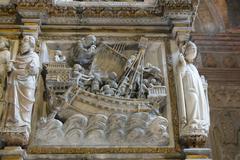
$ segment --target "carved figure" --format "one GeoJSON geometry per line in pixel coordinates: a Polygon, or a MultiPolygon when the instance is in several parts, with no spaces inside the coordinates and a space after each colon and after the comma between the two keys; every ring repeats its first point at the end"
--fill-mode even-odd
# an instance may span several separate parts
{"type": "MultiPolygon", "coordinates": [[[[0,37],[0,102],[3,102],[4,100],[4,95],[6,87],[7,73],[10,69],[10,58],[11,54],[8,49],[9,49],[9,41],[5,38],[4,37],[0,37]]],[[[0,108],[0,118],[1,120],[3,109],[3,105],[1,105],[0,108]]]]}
{"type": "Polygon", "coordinates": [[[118,85],[116,81],[117,81],[117,74],[115,72],[111,72],[109,75],[109,79],[107,80],[107,84],[109,84],[111,88],[117,89],[118,87],[118,85]]]}
{"type": "Polygon", "coordinates": [[[74,49],[73,52],[73,59],[74,63],[77,63],[83,66],[84,67],[88,67],[92,62],[94,55],[95,57],[96,51],[96,37],[93,35],[88,35],[80,40],[77,45],[74,49]]]}
{"type": "Polygon", "coordinates": [[[145,72],[148,72],[154,74],[161,74],[161,69],[155,66],[150,63],[147,63],[144,69],[145,72]]]}
{"type": "Polygon", "coordinates": [[[76,63],[73,67],[72,77],[76,79],[76,83],[78,86],[80,82],[80,86],[83,87],[83,85],[82,81],[80,81],[81,78],[84,71],[85,71],[83,67],[81,65],[77,64],[76,63]]]}
{"type": "Polygon", "coordinates": [[[132,55],[131,55],[129,59],[127,61],[125,68],[125,70],[127,70],[131,68],[136,59],[136,56],[132,55]]]}
{"type": "Polygon", "coordinates": [[[55,62],[65,62],[66,58],[66,57],[62,55],[62,51],[61,50],[57,50],[56,49],[54,58],[55,62]]]}
{"type": "Polygon", "coordinates": [[[127,87],[129,86],[129,81],[128,77],[125,77],[123,81],[119,87],[117,91],[116,97],[117,96],[125,96],[126,94],[127,87]]]}
{"type": "Polygon", "coordinates": [[[26,36],[22,39],[21,46],[20,55],[17,56],[15,62],[14,60],[11,69],[11,71],[8,82],[7,95],[6,99],[7,103],[6,118],[6,126],[12,127],[16,126],[17,127],[26,127],[30,129],[31,116],[32,112],[32,108],[35,101],[35,93],[37,77],[38,76],[40,64],[38,55],[34,51],[35,45],[35,41],[34,37],[30,36],[26,36]]]}
{"type": "Polygon", "coordinates": [[[81,65],[77,64],[76,63],[73,67],[73,71],[72,75],[74,79],[75,78],[76,80],[76,84],[83,88],[84,86],[84,82],[87,81],[91,80],[92,76],[89,76],[84,74],[85,70],[81,65]]]}
{"type": "Polygon", "coordinates": [[[91,84],[91,92],[95,93],[95,94],[100,92],[100,87],[102,83],[102,81],[100,77],[100,75],[95,73],[94,76],[94,77],[91,84]]]}
{"type": "Polygon", "coordinates": [[[184,53],[179,55],[178,69],[179,85],[178,83],[179,94],[180,100],[179,111],[181,130],[181,134],[185,135],[194,134],[201,131],[206,134],[208,133],[210,123],[209,118],[209,108],[208,101],[204,92],[202,80],[195,66],[192,64],[197,55],[197,48],[194,43],[190,41],[184,47],[183,51],[185,51],[184,53]]]}
{"type": "Polygon", "coordinates": [[[148,94],[148,88],[149,84],[148,79],[143,79],[143,83],[141,83],[141,88],[140,86],[141,91],[139,91],[143,94],[141,94],[142,98],[147,98],[148,94]]]}
{"type": "Polygon", "coordinates": [[[101,94],[108,96],[112,96],[116,93],[115,92],[116,89],[109,87],[111,86],[107,84],[105,85],[101,88],[101,94]]]}

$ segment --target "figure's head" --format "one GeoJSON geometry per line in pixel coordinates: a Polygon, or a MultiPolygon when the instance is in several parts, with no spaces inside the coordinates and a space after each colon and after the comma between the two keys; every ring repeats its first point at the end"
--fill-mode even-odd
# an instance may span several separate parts
{"type": "Polygon", "coordinates": [[[62,56],[62,51],[60,50],[55,50],[55,55],[62,56]]]}
{"type": "Polygon", "coordinates": [[[21,49],[20,53],[23,54],[28,53],[26,52],[34,51],[35,45],[36,41],[35,43],[35,38],[32,36],[27,36],[29,35],[25,36],[24,37],[21,42],[21,49]]]}
{"type": "Polygon", "coordinates": [[[8,49],[10,45],[9,44],[8,38],[7,40],[5,37],[0,37],[0,50],[4,50],[8,49]]]}
{"type": "Polygon", "coordinates": [[[85,37],[84,40],[84,46],[86,47],[90,47],[92,45],[96,45],[96,37],[93,35],[89,35],[85,37]]]}
{"type": "Polygon", "coordinates": [[[152,65],[152,64],[148,62],[146,65],[146,68],[150,68],[152,65]]]}
{"type": "Polygon", "coordinates": [[[130,59],[134,61],[135,59],[136,61],[136,56],[135,55],[131,55],[130,58],[130,59]]]}
{"type": "Polygon", "coordinates": [[[152,84],[154,84],[158,81],[154,78],[152,78],[151,81],[152,84]]]}
{"type": "Polygon", "coordinates": [[[148,82],[148,79],[143,79],[144,84],[148,84],[149,80],[148,82]]]}
{"type": "Polygon", "coordinates": [[[81,65],[79,64],[74,64],[73,69],[75,71],[82,71],[83,69],[81,65]]]}
{"type": "Polygon", "coordinates": [[[110,85],[105,85],[104,88],[105,90],[110,89],[110,85]]]}
{"type": "Polygon", "coordinates": [[[184,52],[185,56],[185,59],[189,62],[191,62],[196,58],[197,54],[197,46],[192,42],[191,41],[187,42],[188,43],[184,46],[185,48],[184,47],[185,54],[184,52]]]}

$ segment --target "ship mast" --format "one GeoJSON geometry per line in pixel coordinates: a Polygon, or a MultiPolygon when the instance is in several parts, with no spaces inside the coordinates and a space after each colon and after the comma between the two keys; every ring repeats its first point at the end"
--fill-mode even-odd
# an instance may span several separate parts
{"type": "Polygon", "coordinates": [[[130,67],[127,70],[123,76],[122,80],[120,83],[119,87],[120,89],[121,85],[125,85],[123,84],[126,78],[130,79],[129,80],[129,87],[126,91],[125,97],[127,97],[131,96],[132,92],[133,92],[135,83],[138,83],[138,89],[139,91],[138,96],[141,96],[143,76],[143,68],[142,68],[144,64],[144,58],[147,46],[148,40],[147,38],[141,37],[141,38],[139,42],[139,51],[137,55],[137,57],[130,67]],[[133,70],[133,74],[132,72],[133,70]]]}

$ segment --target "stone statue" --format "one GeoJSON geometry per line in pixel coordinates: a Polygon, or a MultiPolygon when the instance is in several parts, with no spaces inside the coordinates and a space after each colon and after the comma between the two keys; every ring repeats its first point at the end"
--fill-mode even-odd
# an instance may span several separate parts
{"type": "Polygon", "coordinates": [[[109,73],[109,77],[108,75],[109,78],[106,83],[109,85],[110,85],[111,88],[117,89],[118,88],[117,79],[117,74],[114,72],[109,73]]]}
{"type": "Polygon", "coordinates": [[[127,62],[125,66],[125,70],[127,70],[131,68],[136,59],[136,56],[135,55],[131,55],[129,59],[128,58],[127,62]]]}
{"type": "Polygon", "coordinates": [[[92,81],[93,76],[91,75],[87,75],[85,74],[85,70],[81,65],[77,64],[76,63],[73,67],[72,77],[76,80],[76,82],[75,80],[76,84],[82,88],[86,87],[85,86],[85,83],[90,81],[91,79],[92,81]]]}
{"type": "Polygon", "coordinates": [[[9,70],[9,63],[11,55],[11,53],[9,51],[9,42],[6,38],[2,37],[0,37],[0,104],[1,102],[0,108],[0,118],[1,120],[3,109],[3,104],[2,102],[4,102],[4,95],[6,87],[7,73],[9,70]]]}
{"type": "Polygon", "coordinates": [[[35,101],[35,93],[37,78],[39,71],[40,66],[39,57],[34,51],[35,45],[35,38],[31,36],[25,36],[21,43],[21,48],[20,53],[12,63],[11,70],[7,86],[7,93],[6,99],[7,103],[7,107],[5,119],[5,126],[9,128],[25,128],[29,131],[30,127],[32,111],[33,105],[35,101]]]}
{"type": "Polygon", "coordinates": [[[55,62],[65,62],[66,58],[66,57],[62,55],[62,51],[60,50],[56,50],[55,53],[54,58],[55,62]]]}
{"type": "Polygon", "coordinates": [[[96,73],[93,74],[94,78],[92,79],[91,86],[91,92],[96,94],[97,93],[101,92],[100,91],[100,87],[102,83],[102,81],[100,75],[96,73]]]}
{"type": "Polygon", "coordinates": [[[129,87],[129,78],[127,77],[125,77],[123,81],[120,85],[117,91],[116,96],[119,97],[119,96],[122,97],[126,95],[127,88],[129,87]]]}
{"type": "Polygon", "coordinates": [[[190,41],[185,45],[183,49],[184,53],[179,55],[179,59],[177,67],[178,74],[179,80],[178,88],[179,92],[179,98],[180,106],[179,104],[180,129],[181,135],[186,135],[207,134],[208,132],[210,123],[209,118],[209,108],[208,101],[204,92],[202,80],[196,68],[193,64],[193,60],[197,57],[197,48],[194,43],[190,41]]]}
{"type": "Polygon", "coordinates": [[[101,88],[100,93],[107,96],[114,96],[116,89],[112,88],[111,87],[111,86],[107,84],[105,85],[101,88]]]}
{"type": "Polygon", "coordinates": [[[73,50],[73,55],[72,60],[73,58],[74,63],[77,63],[83,66],[84,67],[88,67],[92,62],[94,55],[95,57],[96,51],[96,37],[93,35],[89,35],[81,39],[77,44],[73,50]]]}

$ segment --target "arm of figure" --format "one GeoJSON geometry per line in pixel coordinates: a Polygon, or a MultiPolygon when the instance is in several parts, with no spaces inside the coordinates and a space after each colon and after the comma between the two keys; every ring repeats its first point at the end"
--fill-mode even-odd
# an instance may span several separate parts
{"type": "Polygon", "coordinates": [[[32,59],[32,60],[26,67],[26,69],[30,76],[31,75],[38,75],[39,73],[40,65],[39,61],[39,57],[37,55],[36,57],[32,59]]]}
{"type": "Polygon", "coordinates": [[[185,74],[186,68],[186,62],[184,57],[183,54],[180,53],[178,57],[177,74],[177,81],[178,85],[177,85],[179,100],[179,111],[180,123],[183,127],[186,123],[187,125],[187,119],[185,104],[184,92],[183,83],[183,78],[185,74]]]}
{"type": "Polygon", "coordinates": [[[95,45],[91,45],[91,46],[88,50],[88,52],[89,54],[94,55],[96,54],[96,46],[95,45]]]}
{"type": "Polygon", "coordinates": [[[13,66],[12,69],[13,73],[17,75],[27,76],[26,75],[28,74],[27,70],[23,69],[18,69],[13,66]]]}
{"type": "Polygon", "coordinates": [[[82,79],[88,81],[92,79],[92,76],[84,75],[83,73],[82,78],[82,79]]]}
{"type": "Polygon", "coordinates": [[[186,62],[183,54],[181,52],[178,57],[178,61],[179,59],[178,64],[178,70],[182,75],[183,77],[185,73],[186,62]]]}

